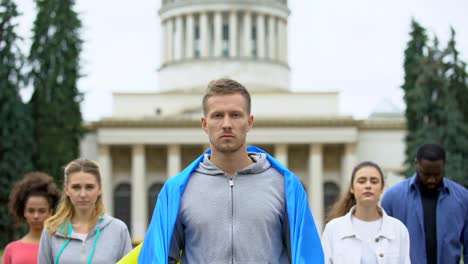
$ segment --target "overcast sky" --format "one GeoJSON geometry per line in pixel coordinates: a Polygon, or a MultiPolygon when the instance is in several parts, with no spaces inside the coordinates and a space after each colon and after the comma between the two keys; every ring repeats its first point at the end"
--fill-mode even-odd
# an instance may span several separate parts
{"type": "MultiPolygon", "coordinates": [[[[412,16],[427,29],[430,36],[437,35],[444,46],[450,34],[450,26],[454,27],[457,33],[457,40],[462,59],[468,62],[468,0],[398,0],[386,1],[364,0],[345,1],[333,0],[289,0],[291,12],[288,28],[289,32],[289,61],[291,69],[291,89],[295,91],[340,91],[340,113],[344,115],[352,115],[357,118],[364,118],[377,109],[390,109],[389,104],[404,110],[400,86],[403,79],[403,52],[409,37],[410,23],[412,16]]],[[[158,12],[160,5],[160,0],[77,0],[76,8],[83,23],[82,36],[84,43],[82,55],[82,72],[85,76],[79,82],[79,87],[85,94],[82,110],[85,120],[97,120],[112,114],[112,91],[158,91],[157,83],[160,51],[160,33],[158,12]]],[[[35,5],[33,0],[16,0],[19,10],[23,14],[19,22],[19,33],[25,38],[24,47],[29,46],[30,32],[35,15],[35,5]]]]}

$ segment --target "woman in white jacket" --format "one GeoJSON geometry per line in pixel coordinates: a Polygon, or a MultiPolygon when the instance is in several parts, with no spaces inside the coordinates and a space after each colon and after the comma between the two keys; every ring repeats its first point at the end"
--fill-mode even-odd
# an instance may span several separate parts
{"type": "Polygon", "coordinates": [[[378,204],[381,195],[384,187],[384,176],[379,166],[372,162],[367,161],[359,164],[353,169],[350,185],[346,192],[334,205],[326,219],[327,223],[322,236],[322,243],[325,256],[325,264],[339,264],[343,263],[350,264],[409,264],[409,236],[407,228],[398,220],[389,216],[385,212],[378,204]]]}

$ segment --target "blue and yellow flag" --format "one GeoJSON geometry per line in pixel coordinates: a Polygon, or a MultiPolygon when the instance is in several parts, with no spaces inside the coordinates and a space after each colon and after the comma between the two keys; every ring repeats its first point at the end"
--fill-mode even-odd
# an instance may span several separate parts
{"type": "MultiPolygon", "coordinates": [[[[209,153],[209,150],[193,162],[178,175],[169,179],[165,184],[160,193],[155,207],[150,225],[148,229],[143,243],[138,246],[119,262],[119,264],[164,264],[168,262],[168,257],[173,230],[177,219],[181,198],[187,184],[190,176],[203,160],[204,154],[209,153]]],[[[302,185],[296,176],[283,165],[266,152],[254,146],[249,146],[246,151],[250,152],[265,153],[268,160],[274,168],[284,175],[285,187],[286,203],[289,221],[290,233],[291,256],[293,264],[305,263],[309,264],[316,263],[324,264],[324,256],[319,236],[309,206],[306,194],[302,185]]]]}

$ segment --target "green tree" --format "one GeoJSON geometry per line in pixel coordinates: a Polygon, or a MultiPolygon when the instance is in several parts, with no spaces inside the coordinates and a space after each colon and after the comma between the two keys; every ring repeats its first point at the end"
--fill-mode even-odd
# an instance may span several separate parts
{"type": "Polygon", "coordinates": [[[407,119],[407,127],[408,133],[405,140],[407,148],[405,149],[406,158],[405,162],[407,169],[406,175],[411,175],[414,171],[415,167],[414,158],[421,139],[417,132],[423,123],[423,116],[421,110],[423,102],[421,101],[418,93],[415,89],[416,82],[422,70],[421,60],[428,48],[427,45],[428,38],[426,34],[426,30],[417,22],[413,19],[411,22],[411,26],[410,39],[405,50],[404,69],[404,84],[401,86],[404,91],[404,99],[406,106],[405,115],[407,119]]]}
{"type": "Polygon", "coordinates": [[[408,175],[414,173],[414,159],[416,150],[421,144],[433,142],[439,143],[445,147],[447,155],[446,168],[446,175],[460,183],[468,187],[468,165],[464,161],[468,160],[468,126],[465,101],[468,96],[466,64],[459,60],[455,39],[455,31],[452,29],[452,36],[446,48],[441,50],[437,37],[431,46],[426,46],[425,50],[414,65],[418,70],[415,76],[412,88],[405,90],[405,98],[415,99],[407,108],[412,108],[412,115],[406,112],[408,126],[407,147],[407,155],[408,175]]]}
{"type": "Polygon", "coordinates": [[[57,179],[58,184],[62,182],[63,166],[69,161],[78,157],[79,153],[79,142],[83,132],[81,127],[82,119],[80,108],[80,103],[82,99],[82,95],[77,88],[77,82],[80,76],[79,58],[82,44],[79,33],[81,25],[78,15],[73,9],[75,0],[36,0],[37,8],[37,16],[34,22],[33,31],[33,40],[29,56],[29,61],[31,65],[30,79],[34,89],[30,103],[32,108],[32,113],[34,124],[34,136],[37,146],[33,157],[35,168],[48,173],[57,179]]]}
{"type": "Polygon", "coordinates": [[[14,182],[18,181],[27,171],[32,169],[31,159],[32,155],[31,149],[33,144],[32,137],[32,131],[30,113],[26,104],[23,103],[19,93],[20,87],[24,80],[21,70],[23,59],[20,50],[17,45],[19,38],[15,32],[15,20],[18,16],[17,8],[14,2],[10,0],[0,0],[0,125],[0,205],[0,248],[13,239],[15,230],[8,213],[7,206],[9,193],[14,182]]]}
{"type": "Polygon", "coordinates": [[[453,28],[451,30],[451,37],[445,50],[443,61],[445,68],[444,74],[448,81],[447,88],[447,95],[444,102],[445,108],[445,119],[444,134],[441,139],[442,143],[446,148],[447,154],[446,174],[458,182],[468,187],[468,165],[466,162],[468,159],[468,108],[466,102],[466,98],[468,98],[468,81],[466,69],[466,63],[459,59],[459,53],[456,47],[455,32],[453,28]]]}

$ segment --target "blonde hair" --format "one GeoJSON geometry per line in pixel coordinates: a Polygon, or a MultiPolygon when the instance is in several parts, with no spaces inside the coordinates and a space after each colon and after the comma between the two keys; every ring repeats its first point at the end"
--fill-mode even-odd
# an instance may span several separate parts
{"type": "MultiPolygon", "coordinates": [[[[67,227],[74,215],[73,205],[69,197],[63,192],[55,214],[46,220],[45,225],[47,232],[51,235],[55,234],[62,226],[65,237],[69,236],[67,227]]],[[[95,177],[101,190],[102,188],[102,182],[98,163],[94,161],[86,159],[76,159],[67,164],[64,169],[64,185],[68,185],[70,175],[79,172],[89,173],[95,177]]],[[[92,216],[88,223],[90,226],[94,226],[105,211],[104,205],[102,199],[102,191],[97,199],[92,216]]]]}
{"type": "Polygon", "coordinates": [[[384,175],[380,167],[376,163],[369,161],[364,161],[355,166],[352,172],[350,184],[346,191],[341,196],[333,205],[330,211],[326,216],[325,223],[327,223],[335,218],[343,216],[356,204],[356,200],[353,193],[351,191],[356,173],[361,169],[367,167],[371,167],[376,169],[379,173],[381,177],[382,187],[383,189],[384,185],[384,175]]]}

